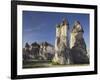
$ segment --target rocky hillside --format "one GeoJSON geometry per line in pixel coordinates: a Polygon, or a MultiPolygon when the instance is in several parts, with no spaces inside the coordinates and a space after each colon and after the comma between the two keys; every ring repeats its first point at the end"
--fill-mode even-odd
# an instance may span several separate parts
{"type": "Polygon", "coordinates": [[[23,60],[31,60],[29,59],[33,60],[31,59],[38,60],[51,60],[53,58],[54,52],[54,46],[47,42],[45,42],[39,43],[35,42],[29,45],[28,43],[25,44],[25,48],[23,48],[23,60]]]}

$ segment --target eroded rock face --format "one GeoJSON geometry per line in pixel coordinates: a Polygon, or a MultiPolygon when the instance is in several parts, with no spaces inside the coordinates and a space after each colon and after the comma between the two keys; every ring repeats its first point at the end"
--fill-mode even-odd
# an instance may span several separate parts
{"type": "Polygon", "coordinates": [[[71,35],[71,39],[70,44],[71,52],[70,50],[72,58],[74,64],[88,64],[89,63],[89,59],[87,55],[86,45],[84,40],[83,35],[84,32],[82,27],[79,21],[76,21],[72,30],[71,35]]]}
{"type": "Polygon", "coordinates": [[[30,45],[27,42],[24,49],[23,47],[23,60],[28,60],[30,59],[37,60],[35,59],[40,60],[46,60],[44,61],[49,60],[53,62],[53,63],[60,64],[89,64],[89,51],[87,51],[86,44],[84,40],[83,35],[84,31],[79,21],[75,21],[75,23],[71,32],[70,35],[71,36],[67,36],[70,34],[68,32],[69,30],[68,22],[65,19],[61,24],[57,25],[56,30],[56,36],[55,43],[55,47],[47,42],[43,42],[40,44],[35,42],[30,45]],[[70,37],[70,41],[69,43],[69,39],[70,37]],[[69,46],[70,44],[70,48],[69,46]]]}
{"type": "Polygon", "coordinates": [[[52,60],[52,59],[54,55],[54,46],[50,44],[47,42],[43,42],[40,44],[39,44],[36,42],[32,43],[30,46],[27,42],[25,45],[25,48],[23,48],[23,59],[24,61],[27,60],[31,60],[29,59],[34,60],[52,60]]]}
{"type": "Polygon", "coordinates": [[[68,58],[69,50],[70,49],[67,49],[65,45],[63,44],[65,43],[60,43],[59,46],[60,44],[59,48],[55,53],[55,55],[53,59],[53,62],[60,64],[69,64],[68,60],[69,56],[68,58]]]}
{"type": "Polygon", "coordinates": [[[57,25],[56,30],[56,34],[55,47],[55,54],[53,60],[54,63],[61,64],[69,64],[70,63],[69,58],[69,51],[70,53],[69,49],[69,45],[67,44],[69,44],[68,39],[68,30],[69,32],[68,28],[69,30],[68,22],[66,20],[62,20],[64,21],[59,25],[57,25]]]}

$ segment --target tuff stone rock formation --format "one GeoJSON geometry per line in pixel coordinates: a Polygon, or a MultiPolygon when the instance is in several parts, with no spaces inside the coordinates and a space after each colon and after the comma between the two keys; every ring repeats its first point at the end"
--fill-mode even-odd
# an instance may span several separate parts
{"type": "Polygon", "coordinates": [[[82,27],[79,21],[75,21],[75,23],[72,30],[71,35],[70,45],[71,51],[71,56],[73,60],[73,63],[76,64],[84,64],[89,63],[89,59],[87,55],[86,45],[84,40],[83,35],[84,32],[82,27]]]}
{"type": "Polygon", "coordinates": [[[26,61],[31,59],[32,60],[52,60],[52,59],[54,55],[54,46],[46,42],[41,42],[43,43],[39,44],[36,42],[35,42],[30,45],[27,43],[25,44],[25,48],[23,48],[23,60],[26,61]]]}
{"type": "Polygon", "coordinates": [[[53,63],[60,64],[89,64],[89,49],[87,53],[87,50],[86,46],[83,35],[84,33],[84,31],[82,27],[82,26],[79,21],[75,21],[74,25],[70,34],[69,33],[70,29],[69,31],[69,26],[68,21],[64,19],[60,24],[56,26],[56,33],[55,46],[54,46],[47,42],[43,42],[39,43],[35,42],[30,45],[27,43],[25,44],[25,48],[23,48],[23,60],[26,61],[31,59],[32,60],[37,60],[42,61],[40,60],[48,61],[52,61],[53,63]],[[69,39],[70,37],[70,41],[69,43],[69,39]]]}
{"type": "Polygon", "coordinates": [[[54,54],[54,46],[46,42],[42,42],[40,45],[40,47],[39,56],[44,60],[51,60],[53,58],[54,54]]]}
{"type": "Polygon", "coordinates": [[[57,25],[56,29],[56,33],[55,46],[55,55],[53,59],[53,62],[59,64],[69,64],[69,44],[68,40],[69,42],[68,37],[68,33],[69,29],[68,22],[64,19],[62,23],[59,25],[57,25]]]}

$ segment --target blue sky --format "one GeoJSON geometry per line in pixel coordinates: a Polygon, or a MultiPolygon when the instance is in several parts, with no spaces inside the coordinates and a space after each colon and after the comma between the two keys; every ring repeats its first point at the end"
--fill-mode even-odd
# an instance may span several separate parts
{"type": "Polygon", "coordinates": [[[90,29],[89,25],[90,27],[89,22],[89,14],[71,13],[63,13],[55,12],[57,13],[53,12],[46,12],[30,11],[23,11],[23,29],[22,36],[23,34],[23,39],[22,44],[23,42],[23,48],[25,44],[27,41],[30,45],[33,42],[40,42],[38,43],[46,41],[54,45],[55,41],[55,38],[56,34],[55,36],[56,32],[55,34],[56,28],[56,24],[60,24],[62,21],[64,17],[67,21],[68,19],[70,30],[71,30],[73,26],[75,21],[77,20],[80,21],[81,24],[84,30],[84,35],[83,35],[87,46],[89,49],[89,27],[90,29]]]}

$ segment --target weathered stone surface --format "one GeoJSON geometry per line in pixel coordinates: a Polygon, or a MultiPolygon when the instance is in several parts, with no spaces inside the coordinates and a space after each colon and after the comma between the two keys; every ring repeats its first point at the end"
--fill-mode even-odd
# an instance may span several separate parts
{"type": "Polygon", "coordinates": [[[55,47],[49,43],[48,42],[44,42],[40,43],[35,42],[30,45],[27,43],[25,44],[25,48],[23,48],[23,58],[24,62],[26,60],[32,59],[30,60],[37,60],[42,61],[42,60],[46,61],[50,60],[48,61],[53,61],[53,63],[60,64],[89,64],[89,49],[87,52],[87,49],[85,41],[83,35],[84,31],[79,21],[75,21],[75,23],[71,32],[70,36],[69,38],[69,32],[68,34],[69,29],[68,22],[69,21],[63,20],[61,24],[57,25],[56,30],[56,36],[55,43],[55,47]],[[70,37],[70,42],[69,43],[69,39],[70,37]]]}
{"type": "Polygon", "coordinates": [[[89,59],[87,55],[83,53],[85,53],[87,52],[82,49],[83,48],[74,47],[71,49],[72,61],[73,59],[73,64],[88,64],[89,63],[89,59]]]}
{"type": "Polygon", "coordinates": [[[37,42],[34,42],[34,44],[33,42],[30,46],[27,42],[24,49],[23,47],[23,60],[27,60],[31,59],[35,60],[33,59],[38,60],[52,60],[54,55],[54,46],[46,42],[41,42],[43,43],[39,44],[37,42]]]}
{"type": "Polygon", "coordinates": [[[66,58],[66,48],[62,42],[59,47],[59,51],[58,49],[55,53],[54,59],[53,57],[53,62],[60,64],[66,64],[67,63],[66,58]]]}
{"type": "Polygon", "coordinates": [[[56,34],[55,47],[55,55],[53,59],[53,62],[59,64],[69,64],[69,55],[68,57],[69,51],[69,47],[68,43],[69,45],[68,38],[68,30],[69,32],[68,28],[69,30],[68,22],[66,20],[62,20],[64,21],[59,25],[57,25],[56,30],[56,34]]]}
{"type": "Polygon", "coordinates": [[[72,30],[71,35],[71,43],[70,41],[71,45],[70,43],[71,53],[72,59],[74,64],[85,64],[89,63],[89,59],[87,55],[87,51],[85,42],[83,37],[83,33],[84,33],[83,29],[79,21],[76,21],[72,30]]]}
{"type": "Polygon", "coordinates": [[[52,60],[52,59],[54,55],[54,46],[46,42],[42,42],[40,45],[40,47],[39,56],[44,60],[52,60]]]}

